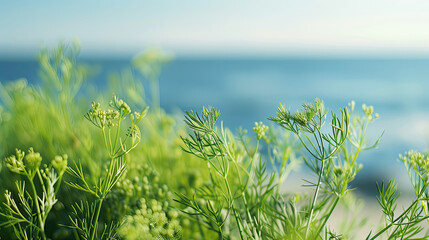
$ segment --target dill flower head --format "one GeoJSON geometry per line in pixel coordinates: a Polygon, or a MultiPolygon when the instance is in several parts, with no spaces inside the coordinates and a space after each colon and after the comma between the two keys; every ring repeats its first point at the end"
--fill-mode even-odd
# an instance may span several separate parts
{"type": "Polygon", "coordinates": [[[67,161],[68,157],[65,153],[63,156],[55,156],[55,157],[51,162],[52,165],[58,173],[60,177],[61,176],[62,176],[66,170],[67,168],[67,161]]]}
{"type": "Polygon", "coordinates": [[[307,129],[307,131],[312,132],[311,128],[309,128],[309,125],[313,125],[314,123],[313,122],[316,116],[323,116],[327,113],[326,112],[323,101],[322,102],[319,98],[315,98],[314,103],[304,103],[303,105],[304,109],[301,111],[297,111],[292,119],[299,125],[305,129],[307,129]]]}
{"type": "Polygon", "coordinates": [[[113,100],[110,101],[110,106],[115,107],[120,113],[121,111],[121,116],[124,116],[130,113],[131,111],[131,110],[127,103],[125,102],[121,99],[119,99],[115,96],[113,96],[113,100]]]}
{"type": "Polygon", "coordinates": [[[28,173],[31,177],[35,177],[34,176],[41,163],[42,159],[42,158],[38,152],[34,152],[33,148],[30,148],[27,155],[25,156],[24,160],[24,164],[26,169],[28,173]]]}
{"type": "MultiPolygon", "coordinates": [[[[121,116],[122,117],[120,112],[121,107],[112,106],[114,107],[118,109],[119,110],[110,109],[106,110],[102,110],[99,103],[92,102],[92,108],[85,116],[85,117],[98,127],[103,128],[106,126],[109,127],[117,126],[119,124],[114,120],[118,120],[121,116]]],[[[124,112],[125,111],[121,111],[123,114],[124,112]]],[[[110,104],[112,105],[112,101],[110,104]]]]}
{"type": "Polygon", "coordinates": [[[268,132],[268,126],[265,125],[261,122],[255,122],[255,127],[254,125],[253,130],[256,134],[257,140],[264,139],[264,140],[266,139],[266,135],[265,134],[267,130],[268,132]]]}
{"type": "Polygon", "coordinates": [[[25,167],[23,161],[25,154],[24,152],[18,149],[16,149],[16,154],[6,158],[5,159],[5,164],[8,169],[13,172],[20,174],[25,174],[25,167]]]}
{"type": "Polygon", "coordinates": [[[99,103],[94,102],[93,101],[91,105],[92,109],[91,109],[88,114],[92,116],[94,118],[98,118],[102,115],[102,111],[99,103]]]}
{"type": "Polygon", "coordinates": [[[374,107],[372,106],[368,106],[365,104],[363,104],[362,107],[362,109],[366,116],[370,121],[375,119],[379,118],[379,114],[378,113],[374,113],[374,107]]]}
{"type": "Polygon", "coordinates": [[[418,172],[422,175],[423,175],[427,176],[429,172],[429,157],[419,152],[417,152],[412,150],[403,155],[399,155],[400,160],[405,163],[410,165],[418,172]]]}
{"type": "Polygon", "coordinates": [[[111,127],[119,125],[113,121],[120,118],[120,113],[116,110],[108,109],[110,110],[104,111],[103,112],[103,116],[105,120],[105,125],[107,125],[107,127],[111,127]]]}

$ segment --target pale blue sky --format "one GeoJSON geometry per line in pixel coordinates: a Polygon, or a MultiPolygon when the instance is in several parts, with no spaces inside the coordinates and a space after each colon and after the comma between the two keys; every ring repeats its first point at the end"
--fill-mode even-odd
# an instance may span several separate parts
{"type": "Polygon", "coordinates": [[[130,54],[151,46],[158,46],[183,55],[189,54],[216,55],[230,54],[283,55],[390,55],[412,55],[429,56],[429,0],[361,0],[357,1],[331,0],[234,1],[230,0],[205,1],[189,0],[174,0],[133,1],[107,0],[89,1],[85,0],[63,1],[49,1],[45,0],[31,1],[12,1],[0,0],[0,55],[32,54],[43,45],[52,46],[60,40],[79,39],[85,54],[130,54]]]}

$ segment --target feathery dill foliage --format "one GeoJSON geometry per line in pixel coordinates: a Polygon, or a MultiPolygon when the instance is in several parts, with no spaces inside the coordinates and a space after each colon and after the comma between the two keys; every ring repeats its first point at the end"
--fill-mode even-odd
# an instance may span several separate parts
{"type": "Polygon", "coordinates": [[[7,202],[3,203],[4,208],[0,213],[6,220],[0,223],[0,227],[12,227],[18,239],[46,239],[45,228],[46,220],[51,210],[57,201],[56,194],[60,186],[62,179],[67,167],[67,155],[61,156],[56,156],[51,162],[49,166],[45,165],[40,167],[42,160],[40,153],[34,151],[31,147],[26,155],[22,150],[16,149],[15,155],[8,157],[4,160],[6,167],[11,171],[25,177],[27,181],[21,180],[15,182],[16,188],[17,198],[13,197],[11,192],[7,190],[4,194],[7,202]],[[36,184],[40,184],[43,194],[39,195],[36,190],[36,184]],[[26,181],[30,186],[26,187],[26,181]]]}
{"type": "Polygon", "coordinates": [[[254,131],[256,144],[252,145],[245,132],[239,134],[239,141],[221,124],[220,129],[215,126],[221,112],[211,107],[203,108],[202,113],[186,112],[185,121],[193,133],[182,139],[185,146],[183,150],[207,161],[210,174],[210,181],[191,196],[177,194],[177,201],[185,207],[183,211],[195,217],[199,224],[217,233],[219,239],[280,239],[317,239],[327,237],[338,238],[327,226],[328,221],[337,205],[350,191],[349,184],[361,168],[356,162],[359,152],[376,147],[378,141],[372,146],[365,146],[365,134],[368,124],[378,117],[371,108],[363,106],[364,116],[354,114],[354,101],[348,107],[340,110],[340,115],[330,112],[330,122],[326,124],[328,112],[321,100],[317,99],[313,104],[303,104],[304,110],[292,113],[280,104],[276,117],[269,118],[286,130],[286,137],[273,135],[271,129],[262,123],[255,123],[254,131]],[[302,161],[317,176],[317,181],[306,180],[308,186],[315,189],[311,197],[287,193],[281,189],[287,174],[302,161]],[[305,151],[300,156],[294,155],[301,149],[305,151]],[[265,148],[260,148],[261,141],[265,142],[265,148]],[[269,150],[267,154],[260,153],[265,149],[269,150]],[[267,170],[267,163],[269,163],[272,170],[267,170]]]}
{"type": "MultiPolygon", "coordinates": [[[[94,237],[118,236],[122,239],[131,239],[125,231],[118,231],[116,235],[114,227],[126,218],[132,218],[142,207],[141,202],[145,201],[149,213],[145,216],[153,221],[157,219],[156,215],[165,215],[168,221],[164,224],[158,223],[156,231],[148,222],[141,221],[135,226],[149,227],[147,231],[154,239],[159,236],[168,237],[173,228],[175,234],[180,231],[185,238],[193,228],[179,231],[180,227],[186,219],[175,215],[172,206],[173,202],[167,187],[164,194],[159,188],[167,184],[174,189],[192,186],[204,177],[204,171],[196,171],[201,166],[194,164],[191,168],[175,163],[184,157],[177,143],[179,133],[185,127],[176,124],[174,117],[165,113],[162,109],[152,109],[144,119],[141,113],[128,114],[128,107],[143,109],[154,101],[145,97],[143,85],[140,75],[135,73],[140,64],[147,64],[159,70],[160,67],[153,50],[149,60],[141,60],[132,67],[123,71],[122,84],[118,86],[118,82],[110,81],[105,92],[95,92],[89,78],[95,71],[77,60],[78,46],[61,45],[53,50],[43,50],[39,57],[41,86],[30,86],[25,79],[0,84],[0,147],[0,154],[2,159],[11,155],[15,148],[27,149],[31,146],[38,150],[43,159],[39,166],[45,167],[51,165],[55,168],[60,163],[56,153],[66,153],[74,174],[64,174],[57,182],[65,181],[78,189],[62,184],[56,191],[56,203],[44,221],[44,233],[48,239],[81,239],[76,229],[65,227],[72,224],[69,217],[73,212],[82,221],[87,216],[95,216],[100,202],[99,196],[104,198],[97,226],[93,225],[93,221],[79,222],[87,229],[99,229],[94,237]],[[174,173],[179,181],[168,183],[164,174],[157,174],[157,170],[164,173],[164,164],[174,166],[174,173]],[[111,92],[116,92],[128,99],[126,103],[118,99],[113,99],[110,109],[104,109],[106,96],[111,98],[111,92]],[[100,127],[95,127],[83,116],[93,98],[102,104],[94,104],[93,114],[86,115],[100,127]],[[129,207],[119,213],[112,211],[119,204],[126,203],[129,207]],[[153,204],[152,198],[158,200],[162,203],[161,213],[157,204],[153,204]],[[119,198],[124,190],[133,193],[124,198],[119,198]],[[145,135],[140,135],[140,128],[145,129],[145,135]],[[117,184],[128,182],[132,180],[134,184],[117,184]],[[159,227],[169,230],[159,232],[159,227]],[[126,121],[122,120],[121,115],[126,115],[126,121]],[[107,171],[113,177],[107,178],[107,171]],[[134,124],[126,124],[130,119],[134,124]],[[55,159],[52,163],[46,159],[55,159]],[[145,165],[145,171],[139,170],[145,165]],[[121,199],[113,203],[114,198],[121,199]],[[127,167],[123,168],[125,162],[127,167]]],[[[0,194],[0,212],[7,214],[6,204],[8,195],[17,201],[19,194],[16,188],[16,181],[22,181],[33,196],[28,179],[9,170],[7,161],[3,161],[0,171],[1,182],[0,187],[2,193],[8,190],[7,195],[0,194]]],[[[0,239],[23,239],[7,224],[0,227],[0,239]]],[[[38,196],[43,199],[43,190],[36,173],[34,183],[38,196]]],[[[32,197],[32,214],[37,212],[34,197],[32,197]]],[[[33,237],[37,231],[27,227],[22,231],[30,231],[33,237]]],[[[1,214],[0,223],[6,222],[7,218],[1,214]]],[[[151,74],[154,85],[156,80],[157,74],[151,74]]],[[[11,164],[20,165],[17,161],[7,160],[11,164]]],[[[143,54],[135,59],[147,57],[143,54]]],[[[188,158],[189,163],[195,161],[188,158]]],[[[145,69],[148,74],[150,69],[145,69]]]]}
{"type": "MultiPolygon", "coordinates": [[[[220,111],[212,107],[203,107],[202,112],[186,112],[184,124],[160,108],[158,79],[163,65],[172,58],[155,48],[135,57],[132,62],[133,67],[111,76],[106,92],[96,92],[88,79],[95,71],[77,61],[79,45],[61,46],[51,51],[43,50],[39,56],[41,87],[32,87],[23,79],[0,85],[0,157],[4,160],[0,170],[1,186],[0,205],[0,238],[9,239],[254,239],[353,239],[361,226],[359,221],[344,219],[345,228],[336,229],[331,220],[340,205],[355,209],[358,203],[349,185],[362,167],[357,160],[360,152],[376,148],[381,137],[368,146],[365,136],[369,125],[378,118],[372,106],[362,105],[362,113],[357,113],[354,102],[336,112],[329,112],[321,100],[303,104],[303,109],[294,113],[281,104],[276,116],[268,118],[275,124],[268,126],[261,122],[255,123],[252,135],[242,128],[235,134],[219,123],[220,111]],[[305,180],[307,191],[294,193],[287,181],[288,175],[302,165],[309,169],[313,176],[305,180]],[[149,82],[150,98],[146,98],[142,78],[149,82]],[[127,101],[114,97],[108,104],[102,101],[115,92],[127,101]],[[93,102],[87,113],[87,106],[93,99],[100,103],[93,102]],[[192,131],[187,137],[185,125],[192,131]],[[132,109],[144,109],[133,113],[132,109]],[[27,153],[18,149],[29,149],[27,153]]],[[[376,185],[379,193],[377,198],[385,220],[367,235],[366,239],[426,239],[429,222],[428,208],[429,156],[411,151],[399,157],[407,169],[415,196],[408,206],[398,207],[399,194],[394,180],[376,185]]]]}
{"type": "MultiPolygon", "coordinates": [[[[388,236],[388,239],[419,239],[419,237],[425,228],[420,223],[426,220],[426,221],[429,226],[428,203],[428,196],[429,192],[428,188],[429,184],[428,174],[429,166],[429,157],[414,151],[410,151],[403,155],[399,155],[399,159],[403,162],[408,172],[415,194],[415,198],[407,208],[403,207],[398,217],[394,215],[397,207],[397,201],[400,195],[397,191],[397,186],[394,180],[389,181],[389,182],[386,186],[384,182],[380,185],[377,185],[379,196],[377,200],[382,208],[385,221],[385,225],[380,231],[373,235],[368,235],[367,239],[375,239],[379,236],[384,233],[388,236]]],[[[425,237],[429,236],[427,230],[424,235],[425,237]]]]}
{"type": "Polygon", "coordinates": [[[126,171],[126,161],[124,157],[137,146],[141,138],[141,134],[137,125],[146,114],[148,110],[148,106],[140,113],[131,113],[130,107],[122,100],[114,96],[110,103],[111,109],[105,110],[101,109],[99,103],[92,102],[92,109],[84,116],[101,131],[106,149],[110,159],[107,170],[104,176],[100,178],[98,185],[92,186],[86,180],[81,164],[74,162],[75,169],[68,167],[68,173],[78,179],[78,183],[74,182],[67,182],[72,187],[92,195],[96,198],[96,202],[90,203],[86,202],[75,205],[73,214],[70,218],[72,225],[71,227],[77,230],[83,239],[110,239],[115,236],[117,224],[105,225],[99,237],[98,224],[101,208],[104,200],[126,171]],[[123,121],[129,114],[130,125],[125,136],[120,138],[120,131],[123,121]]]}

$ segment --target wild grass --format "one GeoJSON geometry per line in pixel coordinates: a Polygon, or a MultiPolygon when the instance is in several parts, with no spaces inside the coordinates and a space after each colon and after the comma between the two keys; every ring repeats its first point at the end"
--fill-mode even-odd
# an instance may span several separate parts
{"type": "Polygon", "coordinates": [[[172,57],[154,49],[133,58],[132,67],[110,77],[109,85],[99,93],[90,81],[92,67],[79,63],[77,56],[79,50],[76,45],[61,45],[53,50],[43,50],[39,56],[41,85],[32,87],[23,79],[0,85],[0,156],[4,159],[0,173],[1,182],[0,237],[8,239],[292,239],[424,239],[428,236],[428,156],[412,151],[400,156],[410,177],[415,197],[408,206],[398,206],[399,194],[394,180],[373,186],[379,191],[378,201],[385,220],[364,236],[355,236],[353,231],[362,226],[356,220],[349,224],[353,228],[335,229],[330,220],[341,205],[355,206],[357,202],[351,183],[362,168],[359,159],[360,153],[378,147],[381,137],[372,143],[367,143],[366,136],[369,125],[379,117],[372,107],[364,105],[358,109],[353,102],[338,111],[329,111],[320,99],[304,104],[301,110],[293,112],[284,105],[279,105],[276,116],[268,117],[270,123],[256,122],[251,132],[241,129],[234,133],[222,125],[220,111],[213,107],[203,107],[201,112],[186,111],[184,119],[167,113],[160,108],[158,80],[163,67],[172,57]],[[308,191],[290,192],[289,174],[302,166],[313,174],[303,182],[308,191]],[[151,98],[147,98],[141,79],[148,79],[151,98]],[[28,149],[27,153],[18,149],[28,149]]]}

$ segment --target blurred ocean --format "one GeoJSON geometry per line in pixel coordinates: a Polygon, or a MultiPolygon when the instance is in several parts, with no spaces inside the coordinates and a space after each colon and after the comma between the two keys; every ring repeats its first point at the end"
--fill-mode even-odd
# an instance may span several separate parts
{"type": "MultiPolygon", "coordinates": [[[[161,105],[169,111],[194,109],[199,111],[203,105],[211,105],[220,109],[222,113],[221,118],[226,126],[232,129],[242,126],[250,130],[256,120],[268,123],[267,117],[274,116],[280,102],[294,110],[300,108],[303,101],[311,101],[317,97],[321,98],[329,109],[336,111],[354,99],[357,107],[362,104],[373,105],[380,118],[368,128],[369,139],[373,141],[385,130],[384,135],[378,149],[362,153],[361,158],[364,168],[364,172],[392,177],[396,174],[404,176],[405,171],[397,160],[397,155],[410,149],[423,150],[429,149],[429,59],[252,59],[219,59],[179,58],[167,65],[162,72],[160,82],[161,105]]],[[[0,60],[0,83],[25,77],[32,84],[38,81],[38,65],[36,61],[10,61],[0,60]]],[[[130,65],[128,60],[83,60],[83,61],[100,67],[100,71],[94,80],[101,86],[111,72],[117,72],[130,65]]]]}

